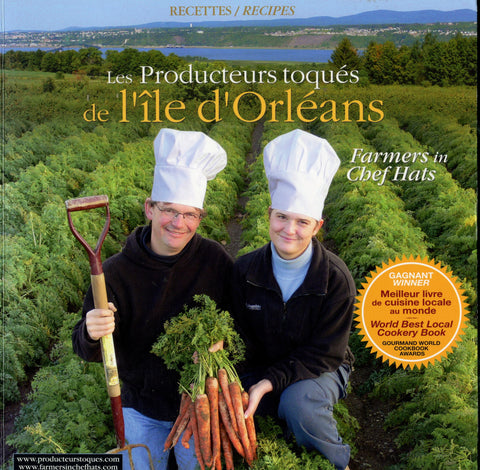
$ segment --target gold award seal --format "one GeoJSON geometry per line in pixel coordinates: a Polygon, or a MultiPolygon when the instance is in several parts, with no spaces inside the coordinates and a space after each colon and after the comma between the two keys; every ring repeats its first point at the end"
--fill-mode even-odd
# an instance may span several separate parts
{"type": "Polygon", "coordinates": [[[356,305],[358,326],[362,340],[367,343],[366,347],[372,347],[371,352],[391,364],[395,363],[397,367],[420,367],[439,360],[457,346],[467,322],[465,297],[457,279],[452,277],[452,273],[432,260],[404,256],[401,261],[398,257],[387,264],[383,263],[382,268],[377,267],[360,290],[356,305]]]}

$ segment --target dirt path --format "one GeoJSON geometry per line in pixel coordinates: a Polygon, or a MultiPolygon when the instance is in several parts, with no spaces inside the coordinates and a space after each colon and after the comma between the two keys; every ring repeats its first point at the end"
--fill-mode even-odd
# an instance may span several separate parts
{"type": "Polygon", "coordinates": [[[6,404],[0,414],[1,423],[0,434],[1,451],[0,460],[0,468],[6,462],[13,457],[15,449],[7,445],[5,439],[8,436],[14,432],[15,422],[16,419],[20,413],[22,406],[27,402],[28,396],[31,391],[31,381],[33,378],[35,371],[27,371],[28,380],[26,382],[19,385],[20,398],[19,402],[6,404]]]}
{"type": "MultiPolygon", "coordinates": [[[[239,210],[236,214],[235,218],[228,224],[227,228],[230,238],[230,242],[226,245],[226,249],[233,258],[236,258],[238,251],[242,246],[241,237],[242,231],[241,222],[244,216],[247,200],[246,196],[241,196],[238,201],[239,210]]],[[[261,140],[263,132],[263,122],[258,122],[254,128],[252,135],[252,143],[251,148],[246,157],[246,165],[248,166],[255,161],[261,150],[261,140]]],[[[248,177],[244,187],[247,187],[249,182],[248,177]]]]}
{"type": "Polygon", "coordinates": [[[355,368],[350,378],[352,391],[345,400],[349,413],[356,418],[360,426],[355,442],[357,453],[351,460],[349,466],[351,470],[382,470],[399,463],[399,454],[394,441],[396,433],[384,429],[384,423],[388,413],[394,409],[393,403],[373,398],[357,393],[358,387],[366,382],[373,370],[369,368],[355,368]]]}

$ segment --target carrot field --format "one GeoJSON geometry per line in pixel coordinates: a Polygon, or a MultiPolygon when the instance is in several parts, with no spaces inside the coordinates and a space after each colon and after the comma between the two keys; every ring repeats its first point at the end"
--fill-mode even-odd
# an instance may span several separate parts
{"type": "MultiPolygon", "coordinates": [[[[11,452],[33,453],[64,452],[70,453],[105,452],[115,446],[102,365],[82,362],[71,350],[71,329],[78,320],[89,279],[88,261],[68,228],[64,200],[101,193],[109,196],[112,222],[103,250],[103,258],[118,252],[130,231],[144,223],[143,202],[150,194],[154,163],[152,143],[161,126],[203,131],[225,147],[229,164],[208,187],[205,205],[209,216],[201,222],[200,233],[231,247],[231,224],[240,224],[240,250],[234,256],[262,246],[268,239],[268,190],[262,162],[262,147],[276,136],[298,127],[329,140],[342,161],[326,202],[321,240],[346,262],[359,288],[367,275],[378,266],[403,255],[428,256],[448,267],[459,279],[467,297],[469,324],[460,344],[443,360],[420,370],[397,369],[385,364],[366,348],[353,324],[350,345],[357,359],[354,374],[369,371],[361,389],[351,389],[374,410],[384,400],[393,407],[381,425],[395,436],[393,469],[477,469],[477,254],[476,250],[477,156],[476,88],[469,86],[366,85],[325,86],[314,94],[316,103],[336,102],[341,110],[345,102],[354,100],[365,106],[374,101],[382,101],[383,119],[362,119],[356,106],[350,110],[349,119],[320,119],[319,109],[289,116],[288,109],[278,107],[274,120],[270,109],[260,120],[261,96],[266,103],[285,98],[285,84],[255,85],[255,94],[245,95],[236,111],[232,106],[222,108],[221,120],[202,120],[195,111],[203,100],[214,99],[214,87],[130,85],[127,94],[149,92],[152,97],[147,120],[145,106],[129,107],[128,122],[123,122],[122,86],[84,75],[5,71],[4,77],[3,168],[2,294],[3,370],[2,398],[5,407],[21,404],[15,425],[5,438],[11,452]],[[353,155],[357,152],[416,152],[428,155],[426,162],[412,164],[396,180],[390,172],[382,183],[364,175],[385,168],[376,163],[358,163],[353,155]],[[153,108],[157,94],[161,102],[183,101],[185,120],[156,119],[153,108]],[[94,103],[96,112],[108,108],[110,120],[88,119],[94,103]],[[27,383],[30,388],[27,396],[21,393],[27,383]]],[[[284,440],[275,421],[258,421],[259,447],[254,469],[331,469],[327,461],[284,440]]],[[[341,433],[356,453],[365,425],[343,401],[335,411],[341,433]]],[[[77,220],[79,232],[97,235],[103,226],[103,212],[77,220]]],[[[220,92],[234,98],[247,91],[246,84],[224,84],[220,92]]],[[[292,87],[292,100],[299,103],[312,90],[307,83],[292,87]]],[[[240,460],[234,467],[247,468],[240,460]]]]}

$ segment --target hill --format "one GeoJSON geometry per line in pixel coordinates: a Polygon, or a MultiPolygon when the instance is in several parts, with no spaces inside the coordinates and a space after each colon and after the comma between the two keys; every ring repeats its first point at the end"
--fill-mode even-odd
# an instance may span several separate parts
{"type": "MultiPolygon", "coordinates": [[[[280,26],[322,26],[345,25],[390,24],[400,24],[458,22],[468,22],[477,21],[477,12],[470,9],[460,9],[451,11],[427,10],[411,11],[375,10],[347,16],[338,17],[322,16],[307,18],[287,18],[271,20],[252,20],[224,21],[154,22],[140,25],[120,26],[124,28],[177,28],[194,26],[207,28],[220,27],[244,27],[253,26],[257,27],[280,26]]],[[[112,26],[108,27],[98,27],[82,28],[74,27],[66,28],[65,31],[83,30],[112,29],[119,28],[119,26],[112,26]]]]}

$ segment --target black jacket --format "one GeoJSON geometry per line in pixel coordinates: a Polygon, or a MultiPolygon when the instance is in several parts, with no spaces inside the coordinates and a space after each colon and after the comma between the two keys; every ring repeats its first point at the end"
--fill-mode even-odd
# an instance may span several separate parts
{"type": "Polygon", "coordinates": [[[270,243],[239,258],[235,264],[232,282],[233,315],[247,346],[246,369],[272,382],[274,392],[279,393],[289,385],[299,380],[317,377],[322,373],[336,370],[343,362],[353,364],[353,355],[348,347],[356,290],[352,276],[342,260],[324,248],[321,243],[313,238],[313,252],[311,264],[304,281],[287,302],[283,301],[281,290],[273,275],[271,250],[270,243]]]}
{"type": "MultiPolygon", "coordinates": [[[[193,295],[205,294],[211,297],[221,309],[225,309],[228,282],[233,261],[220,244],[196,234],[173,263],[148,251],[142,241],[151,227],[138,227],[128,238],[125,248],[119,253],[106,260],[103,265],[107,287],[108,299],[117,306],[115,330],[113,334],[118,367],[122,388],[122,405],[134,408],[146,416],[160,420],[174,420],[179,408],[178,373],[167,369],[162,359],[150,352],[153,344],[164,330],[164,322],[183,311],[184,305],[193,305],[193,295]]],[[[74,351],[86,361],[101,361],[100,341],[91,341],[86,330],[85,314],[94,307],[91,290],[89,290],[84,302],[82,318],[74,328],[72,337],[74,351]]]]}

